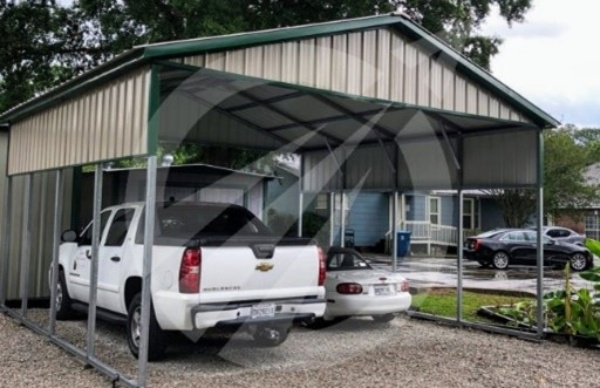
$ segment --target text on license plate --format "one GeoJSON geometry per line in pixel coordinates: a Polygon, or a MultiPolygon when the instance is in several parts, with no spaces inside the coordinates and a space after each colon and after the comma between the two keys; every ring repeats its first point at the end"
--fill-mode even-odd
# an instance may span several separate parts
{"type": "Polygon", "coordinates": [[[251,311],[251,318],[253,319],[258,318],[269,317],[273,317],[275,314],[275,304],[262,304],[258,305],[252,306],[251,311]]]}
{"type": "Polygon", "coordinates": [[[374,288],[374,292],[376,296],[383,295],[390,295],[391,293],[390,287],[387,285],[381,285],[377,286],[377,284],[374,288]]]}

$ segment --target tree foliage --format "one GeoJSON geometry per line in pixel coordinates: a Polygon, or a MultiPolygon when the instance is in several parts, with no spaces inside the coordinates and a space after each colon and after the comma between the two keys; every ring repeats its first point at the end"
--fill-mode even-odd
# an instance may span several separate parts
{"type": "MultiPolygon", "coordinates": [[[[562,128],[545,132],[544,138],[544,211],[547,216],[568,215],[575,219],[580,218],[580,210],[585,208],[595,201],[600,192],[598,187],[586,181],[585,171],[589,165],[600,162],[600,130],[594,129],[579,130],[574,126],[568,125],[562,128]]],[[[536,192],[532,190],[490,190],[489,192],[502,208],[505,225],[511,227],[523,227],[535,212],[536,206],[536,192]]]]}

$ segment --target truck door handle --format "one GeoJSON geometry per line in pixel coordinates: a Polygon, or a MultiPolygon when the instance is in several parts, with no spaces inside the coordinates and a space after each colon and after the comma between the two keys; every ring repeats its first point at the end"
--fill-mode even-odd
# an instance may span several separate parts
{"type": "Polygon", "coordinates": [[[92,257],[91,252],[90,250],[86,250],[85,254],[87,259],[91,259],[92,257]]]}
{"type": "Polygon", "coordinates": [[[116,256],[115,256],[110,259],[110,260],[114,262],[118,262],[122,259],[120,257],[116,256]]]}

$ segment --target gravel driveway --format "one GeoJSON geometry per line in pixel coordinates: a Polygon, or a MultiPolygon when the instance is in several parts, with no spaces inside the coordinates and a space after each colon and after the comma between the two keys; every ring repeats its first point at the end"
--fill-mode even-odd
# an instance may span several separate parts
{"type": "MultiPolygon", "coordinates": [[[[585,350],[547,342],[534,343],[503,336],[456,328],[400,317],[389,324],[378,324],[368,319],[353,319],[316,332],[300,328],[294,330],[287,342],[277,348],[256,348],[245,334],[236,335],[230,342],[216,333],[194,345],[183,338],[176,338],[166,361],[150,364],[150,387],[178,386],[251,387],[444,387],[600,387],[597,372],[600,368],[600,351],[585,350]]],[[[4,315],[0,315],[0,386],[81,387],[109,387],[112,382],[90,369],[86,369],[72,357],[4,315]]],[[[123,328],[98,322],[97,352],[98,358],[135,377],[137,363],[129,353],[123,328]]],[[[79,346],[85,345],[86,321],[59,322],[58,333],[79,346]]],[[[31,310],[30,316],[42,324],[46,323],[47,310],[31,310]]]]}

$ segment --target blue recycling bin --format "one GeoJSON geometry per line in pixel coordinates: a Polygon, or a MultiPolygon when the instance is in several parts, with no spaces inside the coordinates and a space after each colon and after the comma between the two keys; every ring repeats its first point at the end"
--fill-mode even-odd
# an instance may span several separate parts
{"type": "Polygon", "coordinates": [[[410,250],[411,235],[411,231],[397,231],[397,258],[403,258],[407,256],[410,250]]]}

